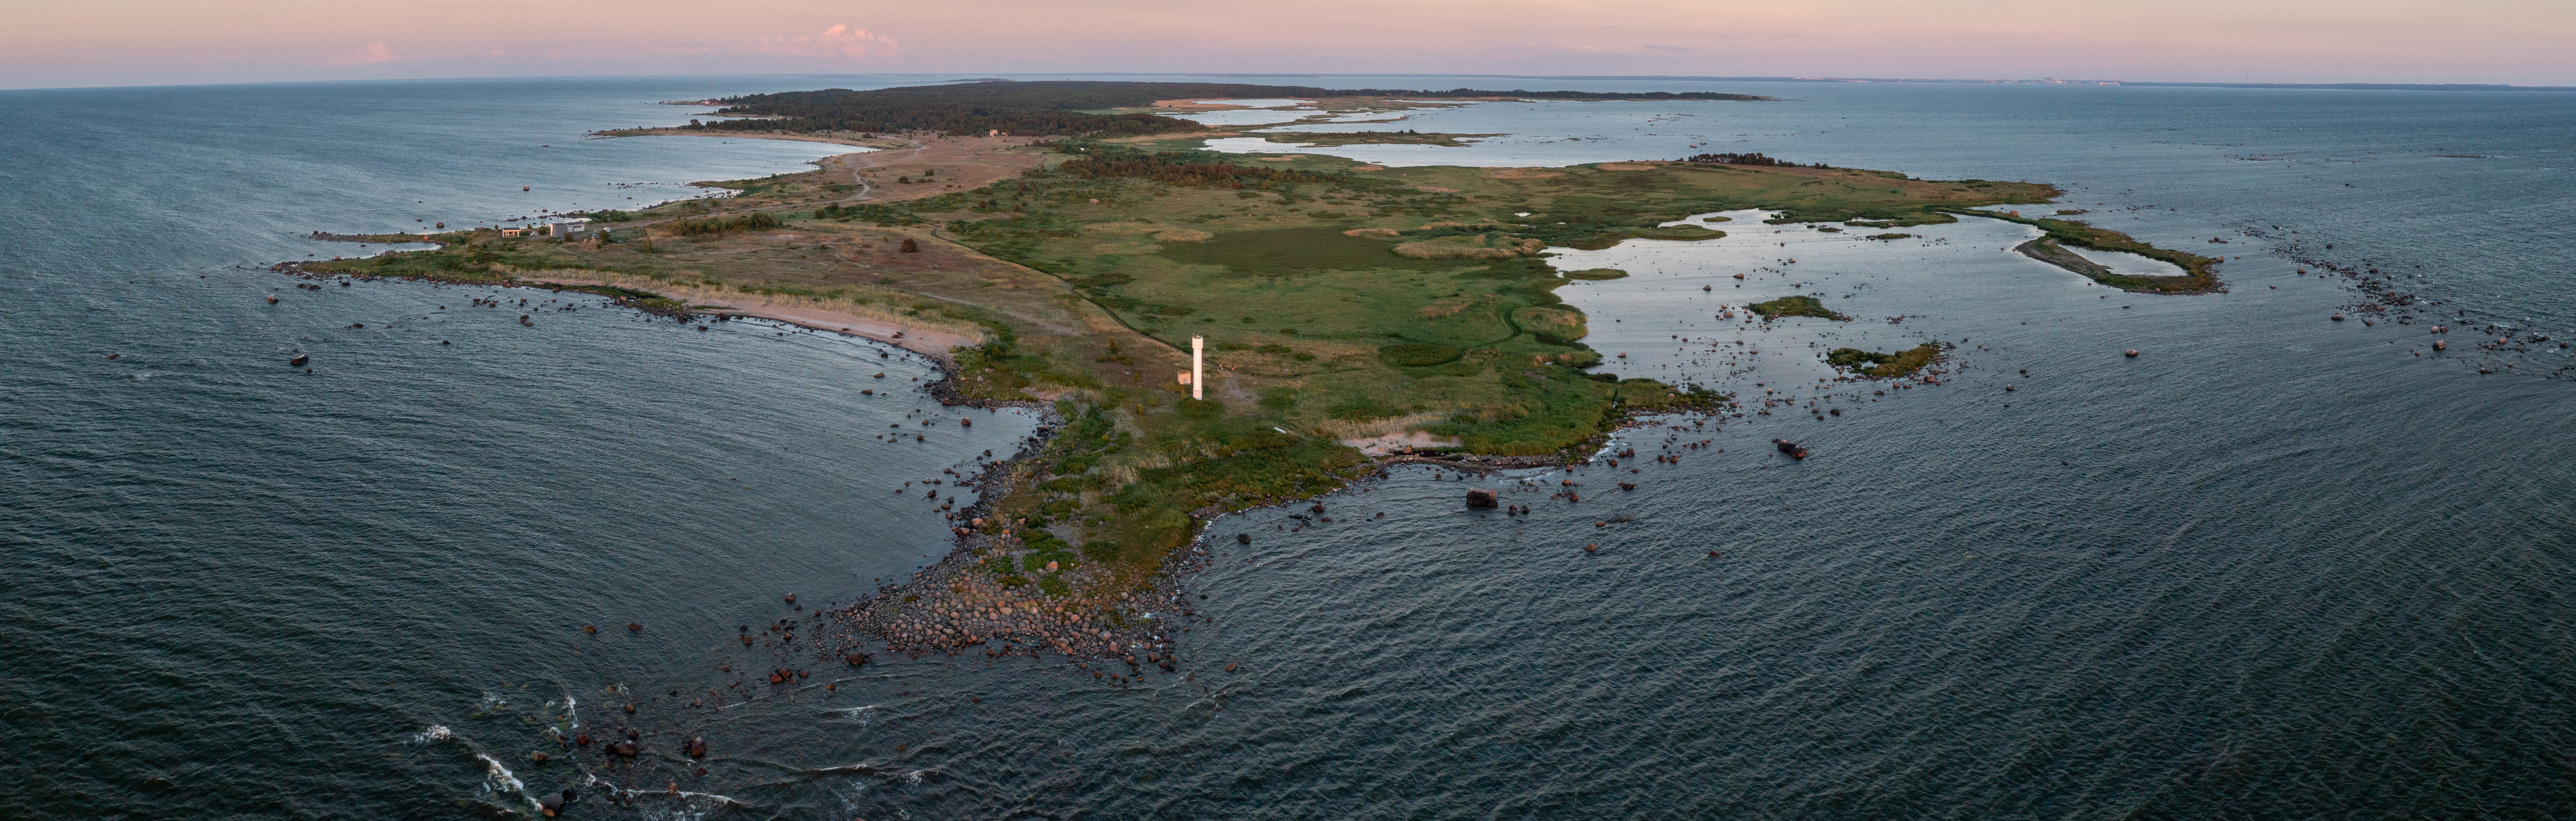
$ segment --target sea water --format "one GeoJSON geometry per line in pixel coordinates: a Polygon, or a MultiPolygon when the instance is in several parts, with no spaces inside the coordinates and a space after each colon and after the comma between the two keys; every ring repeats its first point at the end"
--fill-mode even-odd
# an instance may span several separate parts
{"type": "MultiPolygon", "coordinates": [[[[866,433],[932,403],[851,395],[856,372],[932,373],[870,347],[774,329],[701,334],[587,303],[527,327],[455,306],[490,291],[377,282],[259,302],[283,283],[252,265],[319,252],[293,234],[399,226],[401,196],[300,180],[487,167],[479,154],[687,112],[643,103],[709,95],[681,80],[459,85],[438,103],[413,84],[13,93],[8,176],[0,494],[6,704],[25,773],[0,795],[35,816],[285,814],[458,817],[578,785],[596,816],[983,817],[1022,813],[1111,817],[2564,816],[2576,645],[2568,632],[2571,400],[2560,348],[2479,351],[2474,333],[2559,334],[2576,315],[2551,231],[2567,197],[2569,95],[1806,84],[1552,83],[1773,94],[1785,103],[1500,103],[1419,112],[1390,128],[1517,135],[1474,145],[1316,148],[1379,162],[1539,165],[1735,151],[1935,177],[2057,182],[2069,208],[2160,245],[2226,256],[2224,295],[2122,294],[2009,251],[2029,230],[1976,218],[1875,242],[1731,212],[1724,239],[1561,252],[1560,268],[1623,267],[1629,278],[1566,285],[1614,371],[1786,399],[1768,416],[1650,420],[1614,446],[1678,457],[1480,478],[1416,466],[1327,498],[1332,525],[1261,510],[1215,522],[1178,673],[1111,690],[1057,659],[891,658],[708,711],[678,706],[775,663],[729,642],[736,627],[801,616],[779,594],[846,600],[938,551],[943,521],[893,488],[1017,440],[1008,415],[922,446],[888,447],[866,433]],[[530,761],[565,724],[643,729],[652,759],[701,734],[715,751],[675,798],[642,779],[673,770],[530,761]],[[2293,254],[2382,269],[2462,330],[2436,355],[2424,326],[2328,320],[2359,296],[2296,270],[2293,254]],[[1888,350],[1929,341],[1951,346],[1936,386],[1841,382],[1816,359],[1833,346],[1888,350]],[[1853,320],[1725,321],[1746,300],[1812,294],[1853,320]],[[286,173],[266,167],[297,132],[311,148],[412,139],[286,173]],[[164,150],[64,137],[117,112],[174,111],[123,130],[164,150]],[[1482,485],[1534,508],[1525,518],[1466,510],[1463,490],[1482,485]],[[318,348],[313,375],[285,370],[280,355],[318,348]]],[[[558,199],[510,199],[541,164],[456,172],[441,217],[489,220],[593,196],[589,182],[677,182],[793,169],[814,147],[620,139],[637,158],[578,164],[558,199]]],[[[758,77],[725,92],[853,83],[758,77]]],[[[1371,87],[1458,87],[1452,78],[1367,78],[1371,87]]]]}

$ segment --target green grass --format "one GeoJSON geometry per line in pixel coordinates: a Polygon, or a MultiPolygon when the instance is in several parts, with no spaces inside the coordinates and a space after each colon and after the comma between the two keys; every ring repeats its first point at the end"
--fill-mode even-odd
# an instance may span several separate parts
{"type": "Polygon", "coordinates": [[[1369,270],[1455,272],[1480,266],[1480,260],[1410,258],[1394,254],[1395,238],[1345,236],[1337,226],[1253,230],[1227,233],[1207,242],[1171,243],[1160,248],[1159,256],[1178,264],[1214,266],[1245,275],[1293,276],[1300,272],[1343,270],[1369,270]]]}
{"type": "Polygon", "coordinates": [[[509,282],[514,271],[552,268],[583,269],[592,267],[554,243],[541,238],[502,238],[496,231],[478,230],[436,235],[435,240],[448,243],[444,248],[380,255],[366,258],[304,263],[308,271],[485,283],[509,282]]]}
{"type": "Polygon", "coordinates": [[[1378,348],[1379,357],[1392,365],[1418,367],[1444,364],[1457,360],[1463,351],[1457,348],[1425,343],[1401,343],[1378,348]]]}
{"type": "Polygon", "coordinates": [[[1569,279],[1582,280],[1610,280],[1628,277],[1629,273],[1621,269],[1609,268],[1599,268],[1597,269],[1587,269],[1566,272],[1562,275],[1569,279]]]}

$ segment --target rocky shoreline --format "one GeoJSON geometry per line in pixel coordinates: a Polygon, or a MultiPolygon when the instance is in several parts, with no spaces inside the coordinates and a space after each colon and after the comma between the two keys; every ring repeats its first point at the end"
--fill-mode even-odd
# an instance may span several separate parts
{"type": "MultiPolygon", "coordinates": [[[[994,507],[1013,490],[1022,466],[1033,462],[1065,424],[1047,401],[976,398],[958,390],[962,375],[954,358],[924,354],[941,374],[923,385],[924,391],[947,408],[1029,407],[1043,415],[1040,426],[1012,455],[980,462],[980,471],[950,488],[974,490],[976,502],[947,514],[953,539],[943,557],[899,582],[882,584],[857,601],[811,610],[801,641],[794,618],[769,625],[770,641],[762,642],[745,625],[743,644],[769,644],[787,657],[803,656],[830,664],[860,665],[875,658],[862,648],[881,646],[886,653],[914,658],[961,655],[981,649],[988,658],[1056,652],[1109,685],[1132,686],[1147,667],[1178,673],[1175,640],[1201,618],[1186,587],[1189,578],[1208,566],[1209,549],[1197,539],[1175,550],[1135,589],[1084,592],[1104,577],[1089,574],[1072,579],[1075,592],[1051,596],[1032,584],[1006,584],[983,567],[988,557],[1022,546],[1013,525],[992,520],[994,507]]],[[[1380,479],[1390,467],[1414,463],[1483,476],[1499,471],[1587,465],[1620,432],[1643,424],[1623,415],[1612,429],[1563,452],[1525,457],[1401,451],[1371,459],[1363,476],[1380,479]]],[[[529,287],[599,294],[616,305],[683,322],[732,320],[730,313],[689,311],[667,299],[611,287],[414,276],[392,278],[473,287],[529,287]]],[[[312,272],[293,260],[271,266],[272,271],[307,280],[352,282],[389,279],[360,273],[312,272]]],[[[1191,512],[1198,524],[1239,511],[1212,507],[1191,512]]],[[[1311,497],[1257,506],[1322,505],[1311,497]]],[[[802,677],[791,667],[780,670],[781,677],[802,677]]]]}
{"type": "MultiPolygon", "coordinates": [[[[993,504],[1011,491],[1020,466],[1034,460],[1063,424],[1048,408],[1049,419],[1009,458],[989,461],[968,485],[977,491],[977,502],[952,515],[955,540],[947,555],[901,582],[880,585],[871,595],[813,616],[819,624],[809,650],[826,663],[864,664],[873,658],[855,648],[880,644],[884,652],[916,659],[934,656],[957,657],[979,649],[987,659],[1060,653],[1070,665],[1112,686],[1134,686],[1147,667],[1178,674],[1177,639],[1203,620],[1187,587],[1189,579],[1208,566],[1211,555],[1202,537],[1174,550],[1138,590],[1047,595],[1032,585],[1010,585],[983,571],[986,557],[1019,547],[1012,524],[990,521],[993,504]]],[[[1482,476],[1505,470],[1579,467],[1607,455],[1612,465],[1635,452],[1608,453],[1608,442],[1622,431],[1661,424],[1622,417],[1617,427],[1562,454],[1508,456],[1396,453],[1372,460],[1363,478],[1384,478],[1391,466],[1418,464],[1482,476]]],[[[945,405],[979,407],[1034,404],[974,399],[956,394],[954,364],[941,361],[943,376],[926,388],[945,405]]],[[[1192,519],[1201,524],[1238,511],[1212,507],[1191,512],[1192,519]]],[[[1326,510],[1316,496],[1256,507],[1312,504],[1317,516],[1326,510]]],[[[1102,577],[1085,576],[1074,583],[1078,590],[1102,577]]]]}
{"type": "Polygon", "coordinates": [[[961,485],[976,491],[976,502],[950,515],[955,539],[946,555],[899,583],[881,584],[872,594],[813,616],[818,625],[809,648],[821,660],[857,666],[873,658],[855,648],[880,643],[886,653],[917,659],[937,655],[955,657],[980,648],[987,658],[1057,652],[1071,659],[1078,669],[1090,669],[1094,661],[1121,660],[1128,671],[1092,670],[1095,678],[1126,687],[1148,666],[1177,671],[1172,642],[1198,616],[1181,587],[1187,576],[1205,565],[1205,549],[1194,545],[1174,552],[1140,592],[1049,594],[1032,584],[1008,584],[982,570],[987,556],[1019,546],[1012,525],[989,521],[995,504],[1012,490],[1020,467],[1035,459],[1063,425],[1051,409],[1039,403],[990,400],[959,395],[955,390],[956,370],[953,362],[938,360],[943,376],[926,387],[946,407],[1037,407],[1047,417],[1016,453],[982,463],[982,470],[961,485]]]}

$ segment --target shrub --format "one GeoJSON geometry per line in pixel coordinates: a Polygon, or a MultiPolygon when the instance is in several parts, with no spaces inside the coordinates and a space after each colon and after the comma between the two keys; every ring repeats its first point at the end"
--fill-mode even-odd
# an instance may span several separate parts
{"type": "Polygon", "coordinates": [[[1202,400],[1184,399],[1179,402],[1179,411],[1184,417],[1202,421],[1220,418],[1224,415],[1225,408],[1222,402],[1217,400],[1202,400]]]}
{"type": "Polygon", "coordinates": [[[1378,351],[1380,358],[1391,364],[1401,366],[1427,366],[1441,364],[1455,360],[1464,352],[1459,349],[1428,343],[1401,343],[1382,347],[1378,351]]]}

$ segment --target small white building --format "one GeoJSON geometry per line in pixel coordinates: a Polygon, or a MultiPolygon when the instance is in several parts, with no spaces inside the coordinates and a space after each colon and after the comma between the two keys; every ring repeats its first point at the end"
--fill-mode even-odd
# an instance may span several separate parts
{"type": "Polygon", "coordinates": [[[558,239],[569,239],[587,238],[590,228],[586,222],[568,221],[558,221],[550,223],[550,234],[558,239]]]}

